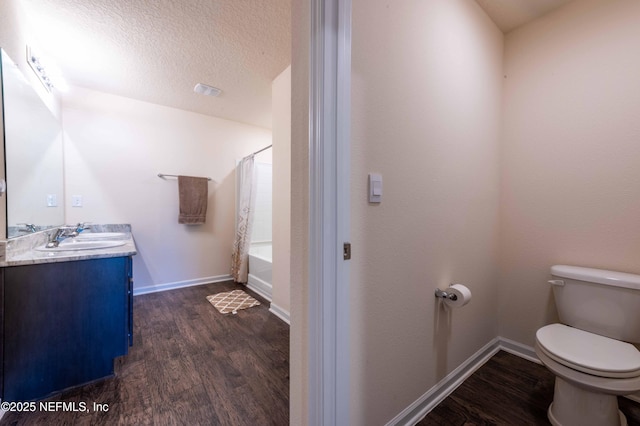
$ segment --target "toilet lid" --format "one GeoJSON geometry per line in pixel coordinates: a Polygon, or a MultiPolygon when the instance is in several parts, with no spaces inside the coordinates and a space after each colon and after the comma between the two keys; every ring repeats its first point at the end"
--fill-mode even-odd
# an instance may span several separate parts
{"type": "Polygon", "coordinates": [[[623,378],[640,376],[640,352],[631,344],[581,330],[561,324],[552,324],[537,330],[536,338],[540,348],[553,359],[567,367],[593,375],[602,377],[623,378]]]}

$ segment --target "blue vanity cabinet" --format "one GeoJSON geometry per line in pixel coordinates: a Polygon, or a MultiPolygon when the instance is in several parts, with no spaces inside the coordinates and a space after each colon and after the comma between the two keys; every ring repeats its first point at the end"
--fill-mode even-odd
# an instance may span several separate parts
{"type": "Polygon", "coordinates": [[[112,375],[114,371],[114,358],[125,355],[132,342],[132,261],[130,256],[6,267],[1,269],[2,345],[2,401],[27,401],[41,398],[61,390],[112,375]]]}

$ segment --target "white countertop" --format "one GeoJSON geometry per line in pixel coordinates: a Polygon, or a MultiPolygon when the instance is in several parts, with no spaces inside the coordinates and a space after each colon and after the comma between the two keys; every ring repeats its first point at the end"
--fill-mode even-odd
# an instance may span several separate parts
{"type": "MultiPolygon", "coordinates": [[[[0,267],[10,267],[15,266],[74,261],[103,258],[131,256],[137,254],[137,251],[133,237],[129,226],[129,230],[121,229],[117,229],[117,231],[125,231],[126,237],[118,239],[126,242],[122,245],[114,247],[72,251],[41,251],[36,249],[44,244],[41,237],[37,237],[35,233],[32,238],[22,237],[24,240],[15,239],[9,240],[6,253],[6,258],[0,261],[0,267]]],[[[108,228],[103,231],[108,232],[108,228]]]]}

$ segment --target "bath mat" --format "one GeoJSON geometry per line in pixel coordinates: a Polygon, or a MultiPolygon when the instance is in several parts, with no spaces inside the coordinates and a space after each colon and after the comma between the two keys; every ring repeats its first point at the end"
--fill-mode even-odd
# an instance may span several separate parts
{"type": "Polygon", "coordinates": [[[229,292],[225,292],[207,296],[207,300],[220,312],[223,314],[231,313],[236,314],[238,310],[245,309],[260,305],[259,301],[252,297],[242,290],[234,290],[229,292]]]}

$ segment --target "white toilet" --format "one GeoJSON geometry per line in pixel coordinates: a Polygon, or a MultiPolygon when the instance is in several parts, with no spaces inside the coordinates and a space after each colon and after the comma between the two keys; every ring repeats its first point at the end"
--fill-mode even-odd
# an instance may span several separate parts
{"type": "Polygon", "coordinates": [[[556,265],[551,268],[553,292],[561,324],[551,324],[537,330],[535,350],[542,363],[556,375],[554,399],[548,410],[548,418],[553,425],[572,426],[589,426],[626,425],[626,417],[618,410],[617,395],[625,395],[640,391],[640,351],[633,345],[627,342],[640,343],[640,275],[572,266],[556,265]]]}

